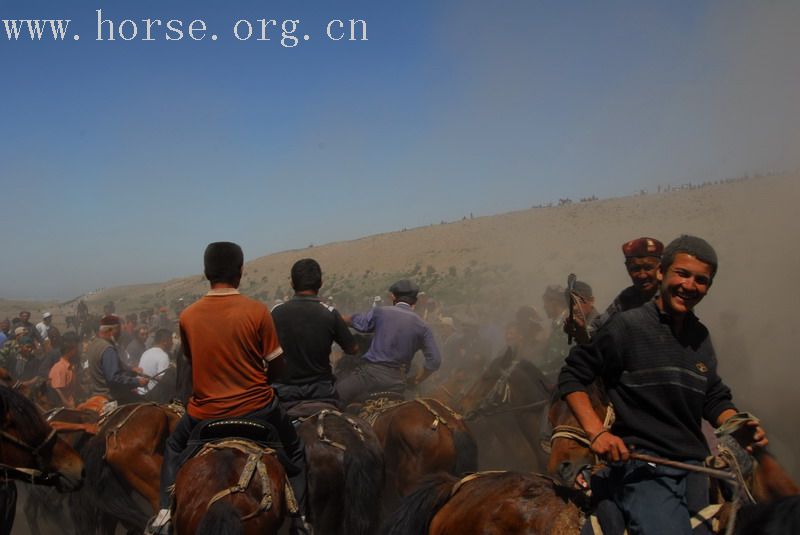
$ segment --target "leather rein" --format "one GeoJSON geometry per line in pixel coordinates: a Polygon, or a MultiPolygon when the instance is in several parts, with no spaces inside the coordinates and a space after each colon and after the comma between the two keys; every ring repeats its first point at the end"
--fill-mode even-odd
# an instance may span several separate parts
{"type": "MultiPolygon", "coordinates": [[[[0,463],[0,472],[5,480],[15,479],[36,484],[54,484],[59,477],[58,472],[47,472],[37,469],[17,467],[0,463]]],[[[31,454],[35,460],[38,466],[43,466],[41,455],[42,450],[56,440],[56,430],[52,429],[38,446],[32,446],[23,440],[3,430],[0,430],[0,438],[31,454]]]]}

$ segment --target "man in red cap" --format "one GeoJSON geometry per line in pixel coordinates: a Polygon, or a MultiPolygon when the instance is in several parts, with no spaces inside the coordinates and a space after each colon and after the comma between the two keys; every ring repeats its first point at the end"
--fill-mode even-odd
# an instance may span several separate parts
{"type": "Polygon", "coordinates": [[[652,300],[658,289],[658,282],[657,278],[664,246],[659,240],[648,237],[642,237],[637,239],[631,240],[622,245],[626,269],[632,281],[632,285],[626,288],[614,299],[605,312],[595,318],[592,322],[590,330],[594,333],[614,315],[620,312],[636,308],[652,300]]]}
{"type": "Polygon", "coordinates": [[[88,374],[90,383],[89,392],[90,397],[99,396],[122,403],[142,401],[133,391],[136,387],[147,385],[148,380],[125,367],[120,357],[116,343],[121,333],[121,323],[119,317],[111,314],[101,318],[98,333],[87,349],[88,374]]]}

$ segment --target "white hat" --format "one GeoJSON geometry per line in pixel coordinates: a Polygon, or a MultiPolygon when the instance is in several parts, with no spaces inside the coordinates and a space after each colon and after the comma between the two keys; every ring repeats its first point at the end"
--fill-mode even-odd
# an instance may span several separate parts
{"type": "Polygon", "coordinates": [[[46,319],[52,317],[52,314],[49,312],[44,312],[44,313],[42,317],[44,318],[42,319],[46,319]]]}

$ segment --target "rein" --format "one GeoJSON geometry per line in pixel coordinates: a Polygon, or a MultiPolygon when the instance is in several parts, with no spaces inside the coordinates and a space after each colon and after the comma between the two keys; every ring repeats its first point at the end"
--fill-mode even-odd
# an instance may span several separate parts
{"type": "MultiPolygon", "coordinates": [[[[690,472],[701,473],[733,484],[738,487],[742,487],[746,489],[746,485],[742,485],[741,477],[733,472],[685,463],[651,455],[631,452],[630,459],[681,469],[690,472]]],[[[551,449],[555,439],[565,439],[572,440],[591,450],[592,443],[587,434],[582,428],[568,425],[554,426],[550,441],[551,449]]],[[[609,403],[604,421],[603,429],[609,430],[614,420],[613,408],[609,403]]]]}
{"type": "MultiPolygon", "coordinates": [[[[54,472],[46,472],[42,470],[9,466],[11,465],[0,464],[0,470],[6,480],[11,479],[17,479],[38,484],[47,484],[51,483],[58,478],[58,474],[54,472]]],[[[43,449],[56,439],[56,430],[51,428],[51,431],[39,445],[35,447],[31,445],[19,438],[5,431],[0,431],[0,437],[29,453],[34,457],[37,465],[42,465],[42,460],[40,454],[43,449]]]]}

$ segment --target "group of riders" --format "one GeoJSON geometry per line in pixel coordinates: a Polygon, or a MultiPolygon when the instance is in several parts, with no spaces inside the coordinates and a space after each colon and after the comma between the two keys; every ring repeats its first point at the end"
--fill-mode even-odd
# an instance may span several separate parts
{"type": "MultiPolygon", "coordinates": [[[[642,237],[621,246],[632,285],[621,292],[602,314],[596,311],[591,286],[572,279],[568,288],[547,287],[543,306],[552,323],[549,337],[539,332],[535,309],[523,307],[507,330],[509,349],[532,361],[554,383],[588,436],[591,450],[609,463],[590,481],[598,499],[597,515],[605,533],[692,533],[689,511],[703,508],[705,480],[683,471],[629,459],[632,450],[689,463],[701,463],[709,451],[700,425],[703,419],[718,427],[739,414],[730,391],[717,374],[717,360],[707,331],[692,311],[708,292],[719,267],[713,246],[698,237],[682,235],[665,246],[654,238],[642,237]],[[601,380],[617,417],[610,427],[596,415],[586,390],[601,380]],[[526,353],[530,346],[537,346],[539,351],[526,353]]],[[[313,529],[304,515],[306,484],[304,448],[286,409],[305,401],[326,401],[343,407],[377,393],[403,396],[407,388],[421,384],[443,365],[457,367],[460,363],[446,362],[452,351],[440,349],[434,330],[416,309],[420,289],[410,280],[399,280],[389,288],[392,306],[376,306],[363,313],[343,315],[318,295],[323,282],[321,266],[311,258],[299,260],[290,268],[294,296],[270,309],[238,292],[244,265],[243,250],[233,242],[209,243],[204,254],[204,273],[211,286],[206,294],[183,310],[179,318],[178,392],[187,400],[186,411],[166,442],[160,482],[160,509],[148,525],[147,533],[171,532],[171,491],[192,431],[204,421],[232,417],[252,419],[274,427],[292,468],[290,480],[301,514],[291,520],[291,534],[311,533],[313,529]],[[334,344],[345,354],[361,354],[356,368],[339,378],[334,374],[330,356],[334,344]],[[350,330],[373,334],[369,347],[361,347],[350,330]],[[423,354],[422,366],[409,376],[416,353],[423,354]]],[[[100,321],[96,337],[88,345],[84,367],[88,391],[94,400],[131,402],[159,381],[140,367],[130,367],[118,345],[123,328],[119,317],[107,313],[100,321]]],[[[79,337],[66,332],[60,339],[58,360],[51,362],[50,380],[61,401],[74,403],[74,394],[61,388],[76,364],[79,337]]],[[[749,419],[743,442],[748,451],[767,445],[766,434],[755,419],[749,419]]],[[[33,330],[24,325],[23,336],[13,339],[15,360],[26,346],[34,347],[33,330]]],[[[155,334],[152,344],[165,354],[173,348],[169,331],[155,334]]],[[[6,369],[27,373],[23,361],[5,360],[6,369]]]]}

